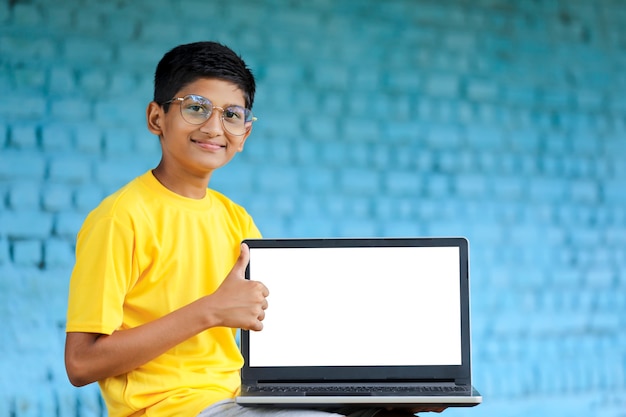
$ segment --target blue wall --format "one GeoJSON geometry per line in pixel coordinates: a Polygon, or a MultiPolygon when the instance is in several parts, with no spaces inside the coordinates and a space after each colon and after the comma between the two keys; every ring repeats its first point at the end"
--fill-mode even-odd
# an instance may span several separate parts
{"type": "Polygon", "coordinates": [[[72,265],[75,234],[87,213],[108,193],[159,162],[158,142],[145,129],[144,110],[151,97],[153,67],[165,51],[182,42],[210,39],[224,42],[244,56],[258,77],[257,123],[244,153],[215,177],[211,185],[248,207],[266,236],[361,236],[466,235],[471,241],[474,376],[486,400],[474,410],[446,410],[448,416],[626,416],[626,27],[626,3],[618,0],[462,0],[260,1],[216,2],[196,0],[78,1],[0,0],[0,383],[0,416],[100,416],[103,412],[96,385],[76,390],[67,382],[62,362],[66,289],[72,265]]]}

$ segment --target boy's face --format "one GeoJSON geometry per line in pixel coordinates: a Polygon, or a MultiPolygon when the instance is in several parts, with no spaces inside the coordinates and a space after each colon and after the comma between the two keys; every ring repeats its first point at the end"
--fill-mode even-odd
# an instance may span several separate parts
{"type": "MultiPolygon", "coordinates": [[[[182,101],[173,101],[169,106],[168,113],[164,112],[163,107],[153,102],[149,104],[147,111],[148,127],[151,132],[159,136],[162,149],[162,159],[161,164],[166,170],[183,175],[203,176],[210,175],[212,171],[225,165],[232,159],[237,152],[241,152],[251,129],[239,136],[231,134],[225,129],[222,120],[222,111],[214,108],[208,120],[200,124],[192,124],[185,120],[181,113],[182,101]]],[[[172,98],[190,95],[198,95],[210,100],[213,106],[224,108],[235,105],[245,107],[244,93],[234,84],[224,80],[201,78],[184,87],[172,98]]]]}

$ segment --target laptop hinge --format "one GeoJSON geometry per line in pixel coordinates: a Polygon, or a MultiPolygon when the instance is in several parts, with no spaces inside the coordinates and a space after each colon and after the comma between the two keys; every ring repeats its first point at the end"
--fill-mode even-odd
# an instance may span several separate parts
{"type": "MultiPolygon", "coordinates": [[[[379,383],[416,384],[424,384],[428,385],[435,384],[446,384],[469,385],[468,380],[464,379],[455,380],[451,379],[439,379],[435,380],[431,379],[411,379],[413,380],[390,378],[383,378],[379,379],[371,379],[359,381],[361,384],[372,385],[379,383]]],[[[299,380],[295,379],[291,380],[279,380],[281,381],[270,380],[243,381],[244,384],[249,385],[264,384],[268,385],[311,384],[354,384],[356,380],[346,380],[327,378],[322,378],[316,379],[299,380]]]]}

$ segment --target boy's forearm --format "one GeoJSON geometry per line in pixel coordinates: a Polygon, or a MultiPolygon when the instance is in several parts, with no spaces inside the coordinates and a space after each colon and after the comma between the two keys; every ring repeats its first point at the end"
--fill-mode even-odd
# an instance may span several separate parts
{"type": "Polygon", "coordinates": [[[116,331],[110,335],[103,335],[84,333],[67,333],[66,338],[66,349],[65,356],[67,373],[71,383],[80,386],[128,372],[146,363],[182,342],[212,326],[203,311],[202,304],[205,300],[201,299],[159,319],[131,329],[116,331]]]}

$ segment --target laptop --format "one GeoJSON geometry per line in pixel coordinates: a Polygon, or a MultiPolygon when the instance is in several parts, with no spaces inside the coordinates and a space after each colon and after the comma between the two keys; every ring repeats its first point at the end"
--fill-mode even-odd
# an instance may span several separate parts
{"type": "Polygon", "coordinates": [[[270,291],[263,331],[241,331],[241,349],[245,362],[241,372],[242,387],[236,402],[245,406],[304,407],[308,408],[375,407],[413,408],[420,406],[474,406],[482,402],[482,396],[471,384],[469,270],[468,241],[464,238],[447,237],[443,238],[325,238],[303,239],[254,239],[245,241],[251,250],[245,278],[263,282],[270,291]]]}

